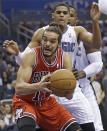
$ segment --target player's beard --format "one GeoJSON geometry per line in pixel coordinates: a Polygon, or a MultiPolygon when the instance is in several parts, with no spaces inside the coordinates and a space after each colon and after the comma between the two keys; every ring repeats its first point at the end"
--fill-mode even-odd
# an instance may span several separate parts
{"type": "MultiPolygon", "coordinates": [[[[51,55],[47,55],[43,53],[44,56],[46,60],[50,61],[51,62],[53,58],[55,58],[57,50],[59,46],[58,45],[54,51],[53,51],[51,55]]],[[[43,50],[43,49],[42,48],[42,50],[43,50]]]]}

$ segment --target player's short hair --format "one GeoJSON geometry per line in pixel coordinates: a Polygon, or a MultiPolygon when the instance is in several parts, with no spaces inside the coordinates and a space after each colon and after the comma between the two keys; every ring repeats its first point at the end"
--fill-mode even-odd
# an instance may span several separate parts
{"type": "Polygon", "coordinates": [[[70,3],[69,8],[72,8],[76,10],[73,5],[72,6],[70,3]]]}
{"type": "Polygon", "coordinates": [[[46,28],[44,32],[46,31],[53,32],[59,35],[58,40],[59,45],[60,44],[62,37],[62,32],[58,24],[54,22],[53,22],[51,23],[50,23],[48,28],[46,28]]]}
{"type": "Polygon", "coordinates": [[[76,15],[77,15],[77,11],[75,7],[71,5],[69,5],[69,10],[71,8],[75,10],[76,15]]]}
{"type": "Polygon", "coordinates": [[[62,6],[68,7],[67,8],[70,13],[70,9],[68,4],[64,3],[57,3],[53,8],[52,12],[55,12],[57,7],[62,6]]]}

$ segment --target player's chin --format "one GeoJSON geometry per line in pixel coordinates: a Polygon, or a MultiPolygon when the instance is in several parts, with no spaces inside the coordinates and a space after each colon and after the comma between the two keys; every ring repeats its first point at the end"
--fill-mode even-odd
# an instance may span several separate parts
{"type": "Polygon", "coordinates": [[[45,52],[43,53],[45,57],[50,57],[52,54],[49,52],[45,52]]]}
{"type": "Polygon", "coordinates": [[[65,22],[64,21],[60,21],[59,24],[60,27],[64,27],[65,26],[65,22]]]}

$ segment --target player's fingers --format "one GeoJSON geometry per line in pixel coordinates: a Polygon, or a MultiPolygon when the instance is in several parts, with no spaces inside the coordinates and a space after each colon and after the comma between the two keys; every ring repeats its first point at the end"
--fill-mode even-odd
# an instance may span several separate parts
{"type": "Polygon", "coordinates": [[[96,10],[96,5],[94,1],[91,6],[91,10],[92,12],[96,10]]]}
{"type": "Polygon", "coordinates": [[[73,71],[73,74],[77,74],[79,72],[77,71],[73,71]]]}
{"type": "Polygon", "coordinates": [[[51,76],[50,74],[47,75],[42,77],[41,82],[49,81],[49,80],[51,76]]]}
{"type": "Polygon", "coordinates": [[[72,73],[74,74],[74,75],[77,80],[78,78],[78,72],[77,71],[72,73]]]}
{"type": "Polygon", "coordinates": [[[14,45],[18,45],[16,44],[18,43],[12,40],[10,40],[10,43],[14,45]]]}
{"type": "Polygon", "coordinates": [[[46,74],[45,80],[48,81],[50,80],[51,75],[50,72],[47,76],[46,74]]]}
{"type": "Polygon", "coordinates": [[[77,78],[78,76],[78,70],[74,69],[72,71],[75,77],[77,78]]]}
{"type": "Polygon", "coordinates": [[[49,88],[51,84],[50,80],[49,82],[44,82],[43,85],[44,87],[48,87],[49,85],[49,88]]]}
{"type": "Polygon", "coordinates": [[[7,44],[3,44],[3,48],[5,49],[9,46],[8,42],[7,44]]]}
{"type": "Polygon", "coordinates": [[[3,43],[3,47],[6,47],[14,45],[14,43],[10,41],[6,41],[3,43]]]}
{"type": "Polygon", "coordinates": [[[93,10],[95,11],[99,11],[99,7],[97,3],[95,2],[93,2],[92,7],[93,10]]]}
{"type": "Polygon", "coordinates": [[[77,69],[73,68],[72,71],[79,71],[77,69]]]}
{"type": "Polygon", "coordinates": [[[45,82],[45,76],[42,77],[40,82],[45,82]]]}
{"type": "Polygon", "coordinates": [[[5,40],[3,43],[5,44],[9,42],[9,40],[5,40]]]}
{"type": "Polygon", "coordinates": [[[4,47],[8,46],[9,42],[9,40],[5,40],[3,43],[3,47],[4,47]]]}
{"type": "Polygon", "coordinates": [[[51,93],[53,93],[51,92],[53,91],[48,88],[44,88],[45,91],[51,93]]]}
{"type": "Polygon", "coordinates": [[[93,2],[92,5],[93,8],[95,8],[99,5],[95,2],[93,2]]]}

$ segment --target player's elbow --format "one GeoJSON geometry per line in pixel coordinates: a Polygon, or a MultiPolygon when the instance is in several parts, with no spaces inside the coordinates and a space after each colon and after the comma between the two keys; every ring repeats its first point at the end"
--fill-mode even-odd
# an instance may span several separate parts
{"type": "Polygon", "coordinates": [[[15,88],[15,92],[18,93],[20,93],[22,89],[21,84],[18,82],[16,82],[15,88]]]}

